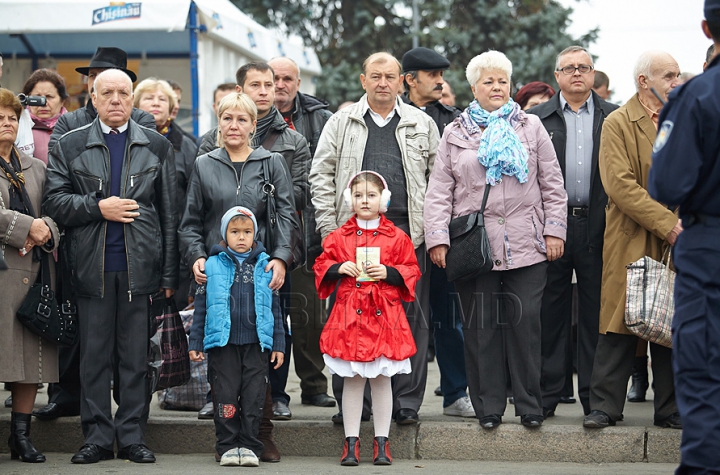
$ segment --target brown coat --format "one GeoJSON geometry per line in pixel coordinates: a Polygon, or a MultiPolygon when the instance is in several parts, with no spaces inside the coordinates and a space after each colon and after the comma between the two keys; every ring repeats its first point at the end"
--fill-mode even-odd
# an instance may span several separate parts
{"type": "MultiPolygon", "coordinates": [[[[0,272],[0,346],[0,381],[29,383],[58,382],[58,369],[57,350],[54,345],[26,330],[15,316],[29,289],[35,281],[41,264],[32,262],[32,253],[20,258],[18,249],[23,247],[33,221],[32,217],[6,209],[9,205],[9,181],[4,173],[0,171],[0,193],[2,200],[0,207],[0,245],[4,243],[4,257],[9,269],[0,272]]],[[[41,209],[42,196],[46,174],[46,166],[42,161],[21,153],[21,161],[28,195],[36,212],[41,209]]],[[[53,235],[53,243],[56,248],[59,241],[58,228],[52,219],[44,217],[53,235]]],[[[51,262],[51,273],[55,269],[51,262]]],[[[44,249],[51,253],[53,249],[44,249]]]]}
{"type": "Polygon", "coordinates": [[[647,192],[647,181],[652,159],[652,149],[656,134],[655,126],[636,95],[624,105],[609,115],[603,124],[599,157],[599,171],[608,199],[606,210],[606,227],[604,237],[600,319],[600,333],[612,333],[631,334],[624,325],[624,318],[626,294],[626,265],[647,255],[657,260],[661,259],[666,237],[679,220],[666,206],[652,199],[647,192]]]}

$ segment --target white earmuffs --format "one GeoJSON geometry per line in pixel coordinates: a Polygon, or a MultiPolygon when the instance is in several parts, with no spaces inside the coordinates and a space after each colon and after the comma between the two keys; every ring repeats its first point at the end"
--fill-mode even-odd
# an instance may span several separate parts
{"type": "Polygon", "coordinates": [[[381,175],[373,171],[363,170],[355,175],[349,180],[347,188],[343,191],[343,196],[346,206],[352,210],[352,195],[351,184],[357,177],[363,174],[372,174],[378,177],[382,182],[384,187],[381,193],[381,200],[379,212],[383,214],[387,213],[391,198],[391,194],[386,181],[381,175]]]}

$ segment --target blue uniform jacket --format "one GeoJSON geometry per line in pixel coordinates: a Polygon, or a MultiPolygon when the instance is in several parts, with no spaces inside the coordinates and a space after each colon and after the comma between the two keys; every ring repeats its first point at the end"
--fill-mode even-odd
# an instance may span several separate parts
{"type": "Polygon", "coordinates": [[[201,351],[230,344],[240,344],[259,343],[263,350],[284,351],[285,345],[283,325],[278,295],[268,287],[273,272],[264,272],[269,259],[261,242],[256,241],[256,245],[242,265],[220,245],[213,246],[205,268],[207,283],[199,288],[195,300],[195,310],[189,345],[190,350],[201,351]],[[256,332],[247,331],[254,326],[256,332]]]}
{"type": "Polygon", "coordinates": [[[653,198],[669,205],[680,205],[680,217],[698,213],[713,216],[720,216],[720,193],[716,192],[720,184],[720,92],[720,56],[716,56],[704,72],[671,92],[668,103],[663,107],[659,120],[660,126],[653,150],[653,162],[649,176],[648,191],[653,198]]]}

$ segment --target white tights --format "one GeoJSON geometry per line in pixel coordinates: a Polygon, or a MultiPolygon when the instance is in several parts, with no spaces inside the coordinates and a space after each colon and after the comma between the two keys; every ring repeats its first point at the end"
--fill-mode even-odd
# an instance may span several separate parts
{"type": "MultiPolygon", "coordinates": [[[[359,433],[363,407],[363,395],[366,382],[366,378],[355,376],[351,378],[344,378],[344,382],[342,402],[343,422],[346,437],[359,437],[359,433]]],[[[391,422],[392,400],[391,378],[381,375],[374,378],[369,378],[372,398],[372,407],[375,436],[388,437],[391,422]]]]}

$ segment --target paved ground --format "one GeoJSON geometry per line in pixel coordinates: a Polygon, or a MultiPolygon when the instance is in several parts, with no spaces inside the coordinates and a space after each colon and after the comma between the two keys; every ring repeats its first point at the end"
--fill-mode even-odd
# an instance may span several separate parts
{"type": "Polygon", "coordinates": [[[0,473],[9,475],[20,474],[76,475],[105,473],[134,475],[141,474],[155,475],[160,474],[227,474],[239,469],[244,473],[329,475],[338,473],[435,475],[439,473],[453,474],[494,475],[618,475],[622,474],[643,475],[672,475],[676,465],[639,463],[611,464],[539,463],[486,462],[422,460],[395,460],[391,467],[377,467],[368,462],[356,467],[341,467],[337,459],[302,457],[288,457],[275,464],[262,464],[256,469],[240,467],[220,467],[209,455],[160,455],[156,464],[136,464],[120,460],[104,461],[97,464],[84,466],[69,463],[71,454],[50,453],[45,464],[29,464],[9,461],[6,457],[0,457],[0,473]]]}

